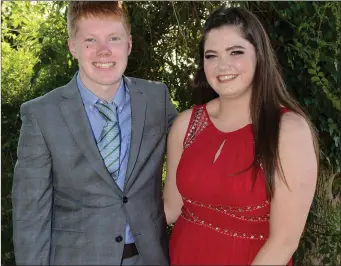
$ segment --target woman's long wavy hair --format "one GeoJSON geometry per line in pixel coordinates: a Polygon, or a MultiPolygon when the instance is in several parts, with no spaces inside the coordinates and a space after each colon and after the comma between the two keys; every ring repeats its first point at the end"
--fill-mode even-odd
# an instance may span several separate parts
{"type": "Polygon", "coordinates": [[[254,159],[251,165],[245,171],[252,168],[253,174],[253,182],[255,182],[260,163],[261,164],[266,178],[266,189],[269,197],[272,198],[274,193],[274,173],[278,172],[283,181],[287,184],[279,158],[279,134],[281,115],[281,106],[304,117],[310,126],[313,138],[317,160],[318,160],[318,147],[316,134],[310,121],[294,99],[289,95],[279,69],[278,63],[267,34],[261,23],[255,15],[244,9],[236,7],[218,9],[212,13],[204,24],[203,35],[199,44],[199,52],[200,54],[198,67],[193,82],[193,100],[194,104],[203,104],[219,96],[211,87],[208,83],[204,71],[204,48],[207,35],[211,30],[225,26],[236,26],[241,30],[242,36],[252,44],[255,48],[257,61],[256,68],[252,84],[252,93],[250,105],[250,111],[253,127],[253,131],[255,144],[254,159]]]}

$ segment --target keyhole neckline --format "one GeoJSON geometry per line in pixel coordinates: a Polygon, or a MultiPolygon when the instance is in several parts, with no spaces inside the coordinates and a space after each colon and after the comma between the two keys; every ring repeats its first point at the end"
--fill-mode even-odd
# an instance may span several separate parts
{"type": "Polygon", "coordinates": [[[217,128],[211,119],[208,113],[207,108],[207,104],[205,104],[204,109],[206,115],[209,123],[215,130],[224,135],[227,135],[224,137],[228,137],[226,136],[232,134],[248,129],[252,130],[252,123],[249,123],[235,130],[229,131],[226,132],[221,130],[217,128]]]}

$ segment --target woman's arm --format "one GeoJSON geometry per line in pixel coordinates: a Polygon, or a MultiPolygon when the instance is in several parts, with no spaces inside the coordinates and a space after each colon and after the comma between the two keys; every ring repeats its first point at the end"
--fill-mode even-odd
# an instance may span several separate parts
{"type": "Polygon", "coordinates": [[[286,265],[297,248],[303,231],[315,191],[317,179],[317,161],[314,148],[311,131],[306,121],[300,116],[290,112],[283,114],[281,124],[279,143],[279,155],[284,175],[288,185],[289,189],[277,173],[275,176],[274,189],[274,197],[271,202],[270,221],[270,236],[253,261],[251,265],[286,265]]]}
{"type": "Polygon", "coordinates": [[[168,136],[167,145],[167,171],[166,179],[163,196],[164,200],[164,208],[166,216],[167,223],[171,224],[175,222],[181,213],[181,208],[183,204],[182,198],[178,190],[176,183],[176,173],[177,169],[183,150],[183,143],[184,139],[191,116],[192,110],[187,110],[179,115],[174,122],[171,128],[168,136]]]}

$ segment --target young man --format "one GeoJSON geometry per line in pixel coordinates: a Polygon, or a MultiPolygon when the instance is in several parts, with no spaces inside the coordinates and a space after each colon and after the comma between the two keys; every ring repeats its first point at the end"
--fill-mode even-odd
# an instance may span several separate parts
{"type": "Polygon", "coordinates": [[[70,83],[43,96],[23,104],[21,108],[22,125],[18,147],[18,160],[14,171],[13,188],[13,218],[15,257],[17,265],[130,265],[152,264],[163,265],[168,264],[168,247],[161,191],[161,174],[167,133],[177,113],[170,100],[168,89],[164,84],[123,76],[132,46],[129,22],[122,4],[116,1],[102,2],[70,2],[68,13],[69,48],[72,55],[78,60],[79,70],[70,83]]]}

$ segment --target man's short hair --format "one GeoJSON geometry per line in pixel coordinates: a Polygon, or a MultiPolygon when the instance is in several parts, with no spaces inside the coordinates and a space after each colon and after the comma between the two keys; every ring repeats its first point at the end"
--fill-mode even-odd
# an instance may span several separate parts
{"type": "Polygon", "coordinates": [[[127,11],[122,1],[69,1],[67,16],[67,24],[69,37],[74,37],[77,31],[77,22],[82,18],[106,18],[110,17],[117,18],[121,19],[129,35],[131,30],[131,26],[127,11]]]}

